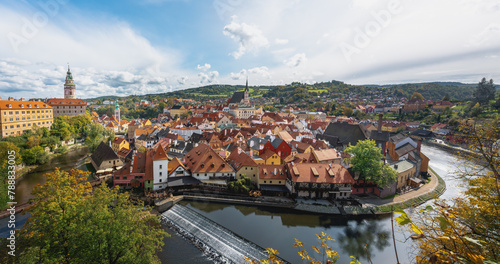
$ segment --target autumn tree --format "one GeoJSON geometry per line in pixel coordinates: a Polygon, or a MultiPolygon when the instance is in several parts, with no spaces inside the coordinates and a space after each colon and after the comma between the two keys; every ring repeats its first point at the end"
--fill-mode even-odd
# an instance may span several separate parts
{"type": "Polygon", "coordinates": [[[469,187],[463,196],[456,198],[451,201],[437,201],[434,206],[427,206],[411,219],[402,211],[398,222],[412,227],[413,237],[418,239],[420,252],[417,257],[417,263],[498,263],[500,259],[500,202],[500,156],[499,152],[500,146],[500,120],[492,120],[484,123],[464,123],[460,125],[460,132],[464,134],[465,145],[473,152],[463,152],[459,153],[461,167],[458,174],[468,182],[469,187]]]}
{"type": "Polygon", "coordinates": [[[33,192],[35,205],[29,209],[32,214],[21,231],[19,239],[23,251],[19,257],[19,263],[160,263],[155,254],[163,244],[163,239],[166,234],[161,225],[158,217],[150,214],[148,210],[143,209],[142,204],[134,205],[129,199],[128,194],[120,193],[118,189],[111,189],[103,184],[93,190],[90,184],[86,181],[88,174],[78,170],[74,170],[70,173],[56,169],[54,172],[46,174],[47,181],[44,185],[36,187],[33,192]]]}
{"type": "Polygon", "coordinates": [[[419,100],[424,100],[424,98],[421,93],[417,92],[415,92],[410,98],[410,100],[414,99],[419,100]]]}
{"type": "Polygon", "coordinates": [[[345,152],[351,155],[349,161],[352,165],[353,171],[359,173],[360,178],[364,180],[365,183],[373,182],[380,187],[384,187],[396,181],[396,173],[389,165],[381,163],[383,156],[381,153],[381,148],[377,147],[375,141],[367,139],[367,140],[358,141],[355,146],[350,145],[346,148],[345,152]]]}
{"type": "MultiPolygon", "coordinates": [[[[297,252],[302,259],[303,263],[316,264],[325,264],[336,263],[339,258],[339,254],[328,245],[328,241],[334,241],[334,239],[329,236],[324,232],[319,233],[321,234],[316,234],[319,241],[319,246],[313,246],[311,247],[314,252],[315,253],[311,254],[306,250],[304,243],[297,239],[296,238],[293,247],[297,247],[299,250],[297,252]]],[[[267,248],[264,252],[268,254],[268,257],[264,259],[260,260],[256,260],[246,257],[245,261],[251,264],[280,264],[285,262],[278,258],[279,252],[271,248],[267,248]]],[[[355,257],[351,256],[351,263],[356,264],[361,263],[355,259],[355,257]]]]}

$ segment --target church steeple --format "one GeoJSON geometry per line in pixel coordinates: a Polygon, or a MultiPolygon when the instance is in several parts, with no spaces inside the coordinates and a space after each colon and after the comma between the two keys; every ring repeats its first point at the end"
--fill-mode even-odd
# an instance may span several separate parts
{"type": "Polygon", "coordinates": [[[248,81],[248,77],[247,75],[246,82],[246,86],[244,92],[243,104],[248,105],[250,104],[249,97],[248,81]]]}
{"type": "Polygon", "coordinates": [[[118,102],[118,100],[116,100],[116,102],[114,114],[116,120],[119,126],[120,122],[120,110],[118,102]]]}
{"type": "Polygon", "coordinates": [[[249,91],[248,88],[248,77],[247,75],[246,82],[246,86],[245,91],[248,92],[249,91]]]}
{"type": "Polygon", "coordinates": [[[72,75],[71,71],[70,70],[69,63],[68,65],[68,69],[65,81],[64,88],[64,98],[67,99],[76,99],[76,89],[72,75]]]}

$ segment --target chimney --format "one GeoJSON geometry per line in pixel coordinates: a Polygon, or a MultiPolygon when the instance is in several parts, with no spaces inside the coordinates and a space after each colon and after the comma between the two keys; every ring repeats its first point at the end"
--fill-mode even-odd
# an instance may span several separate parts
{"type": "Polygon", "coordinates": [[[396,165],[398,164],[394,165],[394,169],[397,170],[398,169],[398,165],[396,165]]]}
{"type": "Polygon", "coordinates": [[[382,120],[383,114],[379,114],[378,124],[377,131],[380,132],[382,127],[382,120]]]}
{"type": "Polygon", "coordinates": [[[277,175],[277,168],[275,168],[274,171],[274,175],[277,175]]]}
{"type": "Polygon", "coordinates": [[[250,149],[250,157],[254,158],[253,157],[253,149],[250,149]]]}
{"type": "Polygon", "coordinates": [[[12,97],[8,97],[9,102],[10,101],[14,101],[14,98],[12,97]]]}

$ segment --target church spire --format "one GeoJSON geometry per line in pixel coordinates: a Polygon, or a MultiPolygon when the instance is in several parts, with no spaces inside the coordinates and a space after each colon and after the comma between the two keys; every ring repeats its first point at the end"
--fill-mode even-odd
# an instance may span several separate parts
{"type": "Polygon", "coordinates": [[[248,91],[248,76],[247,74],[246,81],[246,86],[245,91],[248,91]]]}

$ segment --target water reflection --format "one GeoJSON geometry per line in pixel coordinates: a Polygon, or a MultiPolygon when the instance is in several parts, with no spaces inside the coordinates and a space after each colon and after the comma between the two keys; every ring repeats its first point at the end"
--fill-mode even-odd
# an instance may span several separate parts
{"type": "Polygon", "coordinates": [[[386,247],[391,246],[390,233],[386,226],[381,224],[380,222],[372,221],[350,221],[348,225],[343,228],[343,232],[337,238],[341,251],[350,256],[357,256],[363,259],[367,260],[367,254],[371,258],[376,256],[376,253],[383,252],[386,247]]]}
{"type": "Polygon", "coordinates": [[[51,160],[47,163],[39,166],[33,171],[28,173],[20,180],[16,186],[16,190],[15,201],[19,204],[27,202],[30,199],[34,197],[31,194],[34,186],[45,183],[46,180],[44,176],[45,173],[53,171],[55,167],[59,167],[61,170],[65,170],[67,171],[76,167],[79,169],[86,171],[87,169],[85,165],[77,162],[86,155],[88,151],[87,147],[71,151],[70,151],[51,160]]]}

